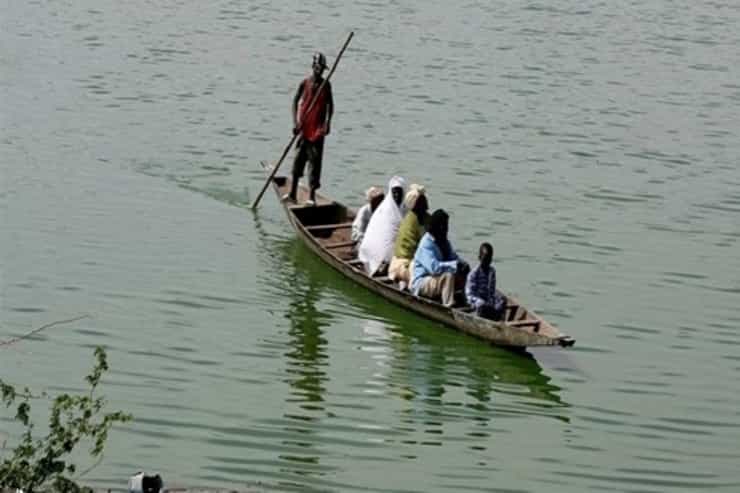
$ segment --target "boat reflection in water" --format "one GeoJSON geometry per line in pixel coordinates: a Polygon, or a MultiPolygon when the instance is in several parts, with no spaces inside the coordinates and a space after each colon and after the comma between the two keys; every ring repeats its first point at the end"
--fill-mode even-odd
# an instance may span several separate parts
{"type": "MultiPolygon", "coordinates": [[[[444,381],[444,368],[449,365],[459,368],[464,360],[467,364],[471,395],[476,396],[482,401],[488,401],[492,392],[512,393],[508,385],[524,386],[513,393],[526,395],[551,403],[557,407],[564,406],[557,392],[561,389],[553,384],[529,352],[514,352],[487,345],[462,334],[447,331],[441,325],[413,315],[364,290],[326,266],[298,241],[281,239],[270,247],[283,254],[280,264],[283,269],[295,269],[287,276],[296,280],[296,285],[284,289],[296,298],[290,302],[291,333],[303,346],[290,353],[300,357],[303,366],[309,368],[305,357],[315,353],[318,366],[326,356],[324,351],[326,342],[320,328],[330,323],[332,310],[318,311],[315,306],[320,297],[320,293],[327,292],[342,298],[369,317],[365,320],[359,320],[364,339],[393,349],[393,358],[409,361],[411,368],[418,368],[429,384],[437,386],[444,381]]],[[[377,353],[377,344],[360,347],[364,350],[377,353]]],[[[411,394],[417,392],[410,387],[411,394]]]]}
{"type": "MultiPolygon", "coordinates": [[[[407,448],[463,444],[465,449],[476,453],[492,446],[499,418],[535,416],[569,422],[568,405],[561,401],[559,390],[528,352],[514,352],[492,346],[410,313],[365,290],[327,266],[299,241],[265,233],[258,228],[262,254],[261,261],[273,288],[283,294],[286,323],[285,381],[288,386],[280,419],[270,420],[270,426],[282,426],[283,448],[278,455],[285,478],[280,483],[305,484],[297,479],[310,476],[312,486],[341,490],[347,486],[328,479],[344,463],[335,455],[340,448],[343,454],[358,454],[357,461],[385,461],[407,448]]],[[[419,450],[409,450],[402,457],[415,458],[419,450]]]]}
{"type": "Polygon", "coordinates": [[[322,329],[332,320],[327,315],[323,314],[316,309],[316,304],[319,295],[317,287],[309,281],[300,285],[301,289],[297,291],[290,290],[291,295],[286,316],[289,320],[290,326],[289,332],[291,349],[285,354],[289,367],[287,371],[289,376],[287,380],[292,389],[293,399],[297,402],[303,402],[300,408],[321,410],[323,399],[322,395],[325,391],[323,383],[328,377],[323,368],[327,365],[326,341],[322,329]]]}

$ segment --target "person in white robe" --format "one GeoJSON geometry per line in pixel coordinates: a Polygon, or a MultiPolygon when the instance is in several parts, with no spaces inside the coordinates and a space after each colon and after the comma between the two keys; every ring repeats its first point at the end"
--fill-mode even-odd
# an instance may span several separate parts
{"type": "Polygon", "coordinates": [[[380,205],[373,213],[358,251],[358,257],[363,262],[366,272],[373,275],[382,264],[390,262],[393,252],[394,245],[400,223],[406,211],[403,202],[406,185],[405,181],[402,177],[394,176],[389,182],[388,191],[380,205]]]}

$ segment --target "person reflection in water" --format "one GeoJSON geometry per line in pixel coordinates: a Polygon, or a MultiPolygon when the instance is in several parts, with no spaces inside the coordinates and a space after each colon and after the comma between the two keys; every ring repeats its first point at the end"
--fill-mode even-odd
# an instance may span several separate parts
{"type": "Polygon", "coordinates": [[[322,402],[325,389],[322,382],[326,379],[326,374],[322,368],[326,364],[323,360],[327,358],[325,351],[326,342],[321,329],[321,321],[322,315],[315,307],[318,297],[316,286],[308,280],[307,288],[291,301],[288,316],[290,320],[291,351],[286,354],[290,360],[290,384],[294,391],[294,395],[312,403],[322,402]]]}

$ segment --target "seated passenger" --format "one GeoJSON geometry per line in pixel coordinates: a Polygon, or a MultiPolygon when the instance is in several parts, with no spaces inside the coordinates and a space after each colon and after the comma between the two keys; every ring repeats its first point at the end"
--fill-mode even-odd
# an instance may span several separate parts
{"type": "Polygon", "coordinates": [[[444,210],[438,209],[432,214],[427,231],[422,237],[413,259],[412,268],[412,292],[416,295],[440,300],[445,307],[452,307],[455,303],[455,294],[456,288],[468,273],[469,267],[457,254],[450,243],[447,237],[449,226],[449,217],[444,210]]]}
{"type": "Polygon", "coordinates": [[[501,294],[496,292],[496,269],[492,262],[494,250],[491,244],[485,242],[480,245],[479,254],[480,265],[473,270],[468,274],[465,290],[468,303],[475,309],[477,315],[492,320],[501,320],[506,310],[506,298],[501,294]]]}
{"type": "Polygon", "coordinates": [[[358,210],[352,225],[351,237],[352,241],[361,242],[366,230],[368,224],[372,215],[384,198],[384,194],[381,188],[373,186],[366,191],[366,197],[367,203],[358,210]]]}
{"type": "Polygon", "coordinates": [[[421,238],[425,231],[425,226],[428,221],[428,203],[423,186],[412,184],[404,200],[404,205],[408,211],[400,223],[398,235],[395,242],[393,256],[390,262],[388,275],[390,279],[399,283],[401,289],[405,289],[410,284],[411,272],[411,263],[421,238]]]}
{"type": "Polygon", "coordinates": [[[405,179],[395,176],[390,181],[388,187],[388,193],[371,217],[358,250],[358,257],[363,262],[366,272],[371,275],[383,270],[391,260],[393,249],[399,226],[405,212],[402,204],[405,188],[405,179]]]}

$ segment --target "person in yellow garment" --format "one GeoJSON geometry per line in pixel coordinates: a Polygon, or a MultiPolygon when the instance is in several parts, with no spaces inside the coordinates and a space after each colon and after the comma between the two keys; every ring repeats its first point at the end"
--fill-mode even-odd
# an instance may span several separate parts
{"type": "Polygon", "coordinates": [[[400,224],[398,235],[395,242],[393,256],[390,263],[388,275],[390,279],[398,283],[402,290],[411,284],[411,276],[410,265],[422,236],[425,231],[425,227],[429,217],[428,212],[429,206],[424,187],[417,184],[412,184],[404,199],[404,205],[408,211],[400,224]]]}

